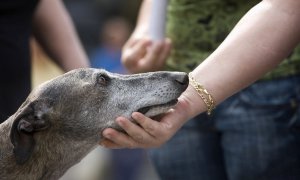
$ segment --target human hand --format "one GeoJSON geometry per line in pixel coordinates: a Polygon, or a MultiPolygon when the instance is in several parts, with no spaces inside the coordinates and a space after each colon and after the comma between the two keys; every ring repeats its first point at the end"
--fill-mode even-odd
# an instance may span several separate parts
{"type": "Polygon", "coordinates": [[[116,121],[120,127],[122,127],[127,134],[117,131],[111,128],[105,129],[102,134],[104,138],[99,144],[105,147],[114,149],[121,148],[148,148],[159,147],[171,138],[190,117],[191,119],[190,108],[191,104],[190,99],[185,97],[186,96],[181,96],[176,106],[168,112],[158,121],[153,120],[147,117],[140,113],[136,112],[132,113],[132,118],[136,121],[137,125],[124,117],[117,117],[116,121]]]}
{"type": "Polygon", "coordinates": [[[123,48],[122,57],[122,62],[129,72],[134,73],[139,73],[155,71],[162,70],[165,64],[166,60],[170,53],[171,49],[171,40],[167,38],[161,41],[154,42],[151,40],[146,38],[140,37],[131,37],[124,46],[123,48]]]}

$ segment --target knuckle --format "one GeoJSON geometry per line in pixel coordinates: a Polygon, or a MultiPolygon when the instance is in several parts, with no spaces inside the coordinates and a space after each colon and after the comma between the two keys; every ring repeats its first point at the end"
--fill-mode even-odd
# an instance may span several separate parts
{"type": "Polygon", "coordinates": [[[134,116],[134,117],[139,124],[143,126],[147,125],[146,124],[146,117],[136,116],[134,116]]]}
{"type": "Polygon", "coordinates": [[[166,123],[164,127],[165,127],[166,131],[167,129],[168,131],[173,129],[174,127],[174,125],[170,123],[166,123]]]}
{"type": "Polygon", "coordinates": [[[133,60],[134,62],[136,58],[134,52],[131,50],[127,50],[127,51],[123,53],[122,60],[123,63],[129,64],[133,62],[133,60]]]}
{"type": "Polygon", "coordinates": [[[147,132],[152,133],[156,130],[155,129],[153,125],[149,124],[150,125],[147,125],[144,127],[147,132]]]}

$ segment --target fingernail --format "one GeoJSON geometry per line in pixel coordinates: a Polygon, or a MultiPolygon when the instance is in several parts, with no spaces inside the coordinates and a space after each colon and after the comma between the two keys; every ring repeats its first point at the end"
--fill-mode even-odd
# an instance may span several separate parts
{"type": "Polygon", "coordinates": [[[108,139],[112,138],[111,137],[111,135],[109,134],[104,134],[104,137],[108,139]]]}
{"type": "Polygon", "coordinates": [[[120,126],[124,126],[124,120],[122,119],[118,119],[116,120],[117,122],[120,126]]]}
{"type": "Polygon", "coordinates": [[[132,113],[132,118],[134,119],[138,118],[138,117],[137,113],[133,112],[135,113],[132,113]]]}

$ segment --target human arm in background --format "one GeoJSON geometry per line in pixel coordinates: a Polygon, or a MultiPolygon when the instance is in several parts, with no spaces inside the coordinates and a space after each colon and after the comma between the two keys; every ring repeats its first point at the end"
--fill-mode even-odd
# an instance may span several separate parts
{"type": "Polygon", "coordinates": [[[126,43],[123,48],[122,57],[122,62],[129,72],[134,73],[140,73],[145,72],[162,70],[165,64],[166,59],[169,55],[171,48],[171,40],[167,38],[163,40],[155,42],[149,37],[149,23],[151,10],[152,0],[144,0],[142,3],[139,14],[137,24],[132,34],[126,43]]]}
{"type": "Polygon", "coordinates": [[[89,67],[89,62],[86,54],[82,46],[78,37],[72,21],[61,0],[41,0],[34,14],[33,21],[33,29],[34,35],[37,40],[52,60],[53,60],[65,71],[67,71],[78,68],[89,67]]]}
{"type": "MultiPolygon", "coordinates": [[[[300,0],[286,0],[284,3],[280,0],[264,0],[253,8],[243,17],[225,40],[208,58],[195,69],[191,73],[194,78],[205,87],[214,98],[217,104],[254,82],[281,62],[292,50],[300,41],[300,0]]],[[[206,111],[206,106],[193,87],[189,86],[179,99],[179,103],[159,121],[155,121],[136,112],[131,115],[140,126],[136,125],[125,118],[121,117],[117,118],[117,123],[126,131],[128,135],[109,128],[103,131],[103,135],[107,138],[100,143],[107,148],[123,148],[127,147],[132,148],[142,148],[157,147],[161,145],[171,138],[184,123],[198,114],[206,111]]]]}

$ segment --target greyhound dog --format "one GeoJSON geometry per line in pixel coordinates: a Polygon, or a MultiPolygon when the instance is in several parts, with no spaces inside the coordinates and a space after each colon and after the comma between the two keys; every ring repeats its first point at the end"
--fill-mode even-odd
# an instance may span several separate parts
{"type": "Polygon", "coordinates": [[[100,69],[85,68],[71,71],[47,82],[36,88],[16,112],[4,122],[0,126],[0,179],[9,180],[54,180],[58,179],[72,166],[77,163],[92,150],[97,147],[98,143],[102,137],[101,133],[104,129],[110,127],[121,131],[121,128],[115,123],[115,119],[119,116],[130,118],[132,112],[137,111],[143,113],[147,116],[152,117],[161,114],[165,112],[177,103],[177,99],[180,95],[188,86],[188,78],[185,72],[155,72],[132,75],[123,75],[111,73],[100,69]]]}

